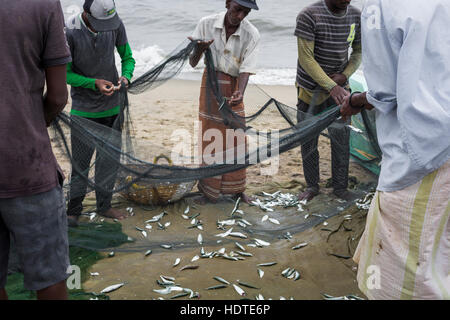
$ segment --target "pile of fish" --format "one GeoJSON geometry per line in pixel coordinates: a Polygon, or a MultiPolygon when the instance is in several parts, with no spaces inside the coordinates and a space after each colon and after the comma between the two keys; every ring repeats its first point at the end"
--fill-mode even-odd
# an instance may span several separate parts
{"type": "Polygon", "coordinates": [[[290,207],[297,207],[297,211],[303,212],[304,210],[302,205],[306,205],[306,200],[302,201],[299,201],[296,195],[288,193],[284,194],[279,191],[271,194],[262,191],[263,199],[257,199],[254,201],[252,201],[252,204],[258,207],[267,212],[273,212],[275,207],[289,208],[290,207]]]}
{"type": "Polygon", "coordinates": [[[201,220],[196,218],[201,214],[199,213],[198,213],[188,216],[190,210],[189,205],[185,210],[183,214],[182,213],[182,218],[186,220],[191,220],[191,226],[187,227],[190,229],[197,228],[200,230],[203,230],[203,224],[201,220]]]}

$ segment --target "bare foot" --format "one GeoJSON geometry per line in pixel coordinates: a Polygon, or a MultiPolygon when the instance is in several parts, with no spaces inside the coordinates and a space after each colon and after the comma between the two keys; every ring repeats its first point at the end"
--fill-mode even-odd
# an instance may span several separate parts
{"type": "Polygon", "coordinates": [[[305,200],[309,201],[311,200],[319,194],[319,191],[314,189],[307,188],[304,192],[299,194],[298,197],[299,201],[305,200]]]}
{"type": "Polygon", "coordinates": [[[240,197],[242,202],[246,203],[247,204],[251,204],[251,202],[256,200],[256,198],[250,196],[250,197],[248,196],[244,193],[239,193],[241,194],[237,194],[235,199],[239,198],[240,197]]]}
{"type": "Polygon", "coordinates": [[[127,216],[127,214],[117,209],[111,208],[110,209],[102,213],[99,213],[99,215],[109,218],[121,220],[125,219],[127,216]]]}

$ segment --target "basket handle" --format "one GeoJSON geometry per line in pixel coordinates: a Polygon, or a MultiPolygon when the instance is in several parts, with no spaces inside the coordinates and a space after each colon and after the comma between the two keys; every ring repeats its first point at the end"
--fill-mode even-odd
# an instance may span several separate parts
{"type": "Polygon", "coordinates": [[[164,159],[168,161],[169,165],[170,166],[174,165],[173,164],[172,160],[167,156],[163,154],[162,154],[158,156],[154,158],[154,159],[153,163],[156,164],[157,164],[157,163],[160,159],[164,159]]]}

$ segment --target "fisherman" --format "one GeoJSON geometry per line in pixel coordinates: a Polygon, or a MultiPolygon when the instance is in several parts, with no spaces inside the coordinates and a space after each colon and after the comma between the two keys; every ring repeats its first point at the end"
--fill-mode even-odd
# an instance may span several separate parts
{"type": "Polygon", "coordinates": [[[0,300],[8,298],[5,288],[10,247],[10,241],[14,238],[14,243],[24,276],[24,288],[37,292],[37,299],[67,299],[66,280],[68,276],[69,259],[68,236],[64,194],[62,190],[63,175],[59,168],[52,150],[47,128],[67,103],[66,66],[71,60],[64,33],[64,19],[60,2],[55,0],[0,1],[0,29],[5,31],[0,34],[2,46],[0,53],[0,63],[2,67],[0,74],[0,175],[0,300]]]}
{"type": "MultiPolygon", "coordinates": [[[[295,33],[298,43],[298,61],[296,85],[298,92],[298,122],[302,121],[309,115],[317,115],[329,107],[342,104],[345,97],[349,95],[349,78],[360,67],[361,58],[360,10],[350,5],[351,0],[320,0],[302,10],[298,16],[295,33]],[[349,49],[352,53],[349,59],[349,49]]],[[[338,121],[327,129],[331,141],[332,160],[332,186],[337,197],[349,201],[353,195],[347,190],[348,184],[350,150],[349,145],[350,131],[346,126],[350,122],[338,121]]],[[[303,193],[299,194],[299,200],[311,200],[319,194],[319,184],[320,178],[319,167],[318,136],[301,146],[303,168],[307,187],[303,193]]]]}
{"type": "MultiPolygon", "coordinates": [[[[79,15],[73,18],[67,25],[67,38],[71,51],[73,62],[67,66],[67,83],[71,85],[72,108],[71,113],[72,117],[80,117],[97,124],[120,131],[121,127],[120,118],[120,97],[119,92],[122,86],[127,86],[133,75],[135,64],[128,41],[125,28],[116,11],[114,0],[86,0],[83,7],[84,11],[79,15]],[[122,75],[119,78],[115,64],[114,47],[121,57],[122,75]]],[[[71,140],[73,161],[68,209],[69,225],[75,227],[82,210],[82,203],[86,194],[87,182],[82,176],[88,174],[91,160],[95,149],[83,143],[83,138],[78,136],[72,128],[71,140]]],[[[97,150],[96,171],[96,184],[101,185],[103,189],[111,190],[114,186],[118,167],[113,162],[97,150]]],[[[112,192],[96,190],[97,213],[103,216],[111,218],[122,219],[126,217],[126,213],[111,207],[112,192]]]]}
{"type": "MultiPolygon", "coordinates": [[[[211,48],[215,67],[220,89],[221,95],[229,99],[228,103],[233,112],[241,116],[245,116],[243,100],[249,77],[256,72],[257,55],[260,36],[258,31],[246,18],[252,9],[259,10],[255,0],[226,0],[226,12],[212,15],[201,19],[190,40],[197,41],[197,46],[190,58],[191,67],[196,67],[206,49],[211,48]]],[[[252,199],[244,193],[246,182],[246,169],[211,178],[201,179],[198,187],[203,196],[195,201],[199,203],[216,202],[222,194],[231,194],[237,199],[241,198],[243,202],[249,203],[252,199]]],[[[231,149],[226,140],[227,135],[226,130],[231,130],[224,123],[214,96],[208,86],[206,69],[202,81],[200,97],[199,117],[202,127],[203,136],[201,146],[201,152],[203,163],[208,157],[215,156],[207,153],[208,143],[205,137],[209,130],[220,130],[223,138],[224,153],[226,148],[231,149]]],[[[245,133],[241,130],[235,130],[236,137],[242,137],[233,143],[232,149],[245,151],[245,133]]]]}
{"type": "Polygon", "coordinates": [[[366,228],[353,258],[359,265],[357,278],[361,291],[370,299],[450,299],[450,121],[450,31],[444,27],[450,20],[450,2],[446,0],[432,0],[425,2],[418,0],[368,0],[362,16],[363,55],[364,73],[370,90],[366,93],[355,93],[347,97],[341,109],[341,114],[347,117],[358,113],[363,108],[375,108],[378,139],[383,155],[377,192],[372,202],[366,224],[366,228]]]}

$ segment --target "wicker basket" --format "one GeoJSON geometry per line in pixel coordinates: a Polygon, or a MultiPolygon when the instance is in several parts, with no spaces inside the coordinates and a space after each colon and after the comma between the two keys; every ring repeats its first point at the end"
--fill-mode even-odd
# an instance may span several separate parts
{"type": "MultiPolygon", "coordinates": [[[[197,181],[174,184],[169,182],[163,183],[155,183],[147,179],[143,179],[137,183],[132,184],[130,188],[121,193],[126,199],[143,205],[164,205],[178,201],[186,194],[190,192],[195,185],[197,181]]],[[[160,155],[154,159],[154,165],[161,159],[166,159],[171,166],[172,162],[170,158],[164,155],[160,155]]],[[[131,168],[146,171],[143,167],[139,165],[130,165],[131,168]]],[[[121,177],[129,182],[133,180],[132,176],[121,177]]]]}

